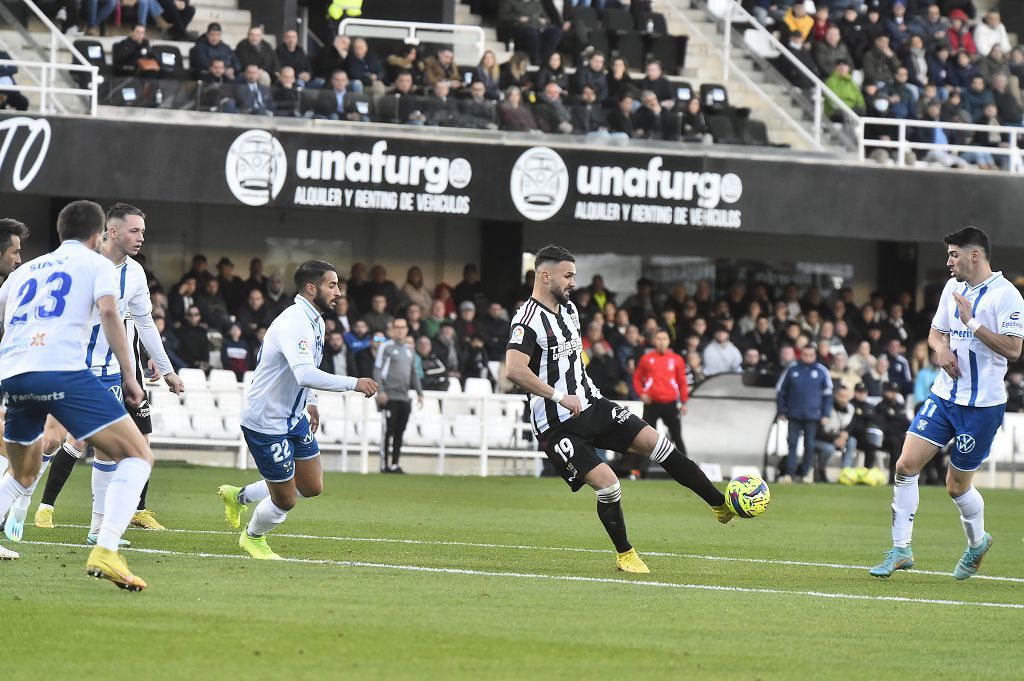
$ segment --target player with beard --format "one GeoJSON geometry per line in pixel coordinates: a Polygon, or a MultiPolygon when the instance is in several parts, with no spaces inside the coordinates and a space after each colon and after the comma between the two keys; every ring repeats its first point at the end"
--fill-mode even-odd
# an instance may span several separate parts
{"type": "Polygon", "coordinates": [[[268,328],[258,359],[254,377],[241,412],[241,427],[245,440],[263,479],[242,488],[222,484],[217,493],[225,505],[225,517],[234,528],[239,527],[241,514],[249,503],[257,503],[250,521],[239,537],[239,546],[256,559],[277,560],[281,558],[267,544],[265,534],[284,522],[299,496],[310,498],[322,493],[323,480],[319,449],[315,436],[319,423],[316,395],[310,389],[339,392],[355,390],[370,398],[377,392],[377,384],[371,379],[332,375],[319,369],[324,348],[325,326],[323,315],[333,311],[342,296],[336,268],[327,262],[312,259],[299,266],[293,278],[297,291],[294,301],[268,328]]]}
{"type": "Polygon", "coordinates": [[[532,296],[513,317],[506,358],[508,379],[529,393],[531,418],[541,448],[574,493],[587,484],[596,491],[598,516],[616,548],[618,569],[633,573],[649,573],[649,569],[628,540],[621,504],[621,487],[613,470],[596,454],[596,448],[646,456],[661,466],[680,484],[694,491],[710,506],[719,521],[727,524],[734,516],[723,495],[696,464],[677,449],[670,440],[629,411],[603,397],[586,372],[581,358],[582,344],[578,311],[569,297],[577,282],[574,256],[564,248],[548,244],[537,253],[535,261],[536,276],[532,296]]]}

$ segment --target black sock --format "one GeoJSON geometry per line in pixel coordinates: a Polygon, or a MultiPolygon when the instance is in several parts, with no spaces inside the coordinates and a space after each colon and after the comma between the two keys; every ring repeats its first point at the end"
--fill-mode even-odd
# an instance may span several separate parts
{"type": "Polygon", "coordinates": [[[55,505],[56,500],[70,476],[78,459],[71,454],[62,444],[52,455],[41,503],[51,506],[55,505]]]}
{"type": "Polygon", "coordinates": [[[146,498],[148,490],[149,484],[148,480],[142,490],[139,503],[137,508],[138,512],[146,509],[146,498]]]}
{"type": "Polygon", "coordinates": [[[697,464],[674,448],[673,450],[661,464],[668,474],[680,484],[692,490],[697,494],[710,506],[717,506],[725,503],[725,498],[722,492],[716,488],[697,464]]]}
{"type": "Polygon", "coordinates": [[[598,491],[597,513],[615,547],[617,552],[622,553],[631,550],[632,546],[628,540],[624,517],[621,506],[621,487],[616,483],[613,487],[598,491]]]}

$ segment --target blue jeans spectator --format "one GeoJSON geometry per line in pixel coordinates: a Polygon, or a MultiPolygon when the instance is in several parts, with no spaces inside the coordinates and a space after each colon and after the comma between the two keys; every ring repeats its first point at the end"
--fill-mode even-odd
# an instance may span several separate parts
{"type": "Polygon", "coordinates": [[[103,4],[102,8],[98,7],[101,0],[87,0],[87,14],[88,26],[91,28],[98,26],[108,18],[113,13],[116,8],[117,0],[102,0],[103,4]]]}
{"type": "Polygon", "coordinates": [[[137,8],[138,12],[138,23],[145,27],[150,16],[154,17],[154,21],[162,14],[162,10],[157,0],[138,0],[137,8]]]}
{"type": "Polygon", "coordinates": [[[794,478],[797,474],[797,449],[801,434],[803,434],[805,454],[799,474],[801,477],[807,475],[814,457],[807,454],[812,452],[819,424],[819,420],[789,418],[787,421],[788,429],[788,452],[786,464],[786,474],[794,478]]]}
{"type": "MultiPolygon", "coordinates": [[[[814,446],[814,452],[820,460],[822,468],[826,467],[832,456],[837,452],[837,446],[833,443],[821,441],[815,441],[814,446]]],[[[843,450],[841,461],[841,467],[844,468],[854,466],[856,455],[856,439],[852,437],[848,437],[847,442],[843,450]]]]}

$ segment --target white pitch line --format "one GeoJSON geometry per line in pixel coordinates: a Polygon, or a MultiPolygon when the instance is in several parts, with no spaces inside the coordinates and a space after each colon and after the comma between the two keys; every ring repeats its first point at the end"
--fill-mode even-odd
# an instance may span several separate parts
{"type": "MultiPolygon", "coordinates": [[[[323,559],[284,558],[280,561],[293,563],[393,570],[445,574],[590,583],[609,584],[628,586],[726,592],[800,596],[831,599],[961,606],[970,606],[1006,609],[1024,609],[1024,604],[962,601],[945,599],[934,599],[825,592],[694,584],[590,577],[571,575],[552,575],[529,573],[488,571],[356,561],[343,561],[323,559]]],[[[122,550],[150,554],[235,560],[251,560],[248,556],[198,552],[188,552],[130,547],[122,550]]],[[[24,544],[78,548],[89,548],[89,545],[64,542],[23,541],[24,544]]]]}
{"type": "MultiPolygon", "coordinates": [[[[282,533],[274,532],[275,537],[346,542],[391,543],[414,545],[468,547],[473,548],[487,548],[607,554],[611,549],[600,549],[573,547],[560,547],[537,545],[511,545],[492,543],[410,539],[379,537],[347,537],[282,533]]],[[[848,564],[721,556],[648,551],[641,551],[643,556],[665,557],[687,559],[803,567],[816,567],[834,569],[867,571],[872,567],[848,564]]],[[[187,534],[224,535],[237,536],[237,532],[217,530],[198,530],[177,528],[163,531],[187,534]]],[[[1024,578],[984,575],[975,575],[970,579],[974,579],[1018,583],[1024,583],[1024,578]]],[[[950,576],[951,572],[911,569],[905,571],[914,574],[941,576],[950,576]]],[[[89,529],[84,525],[69,525],[56,525],[59,528],[89,529]]]]}

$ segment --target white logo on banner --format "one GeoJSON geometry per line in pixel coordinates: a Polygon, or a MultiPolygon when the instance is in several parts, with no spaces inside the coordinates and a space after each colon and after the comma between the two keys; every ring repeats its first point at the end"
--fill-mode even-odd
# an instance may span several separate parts
{"type": "Polygon", "coordinates": [[[269,203],[278,196],[285,182],[287,171],[287,159],[284,149],[277,139],[267,131],[259,130],[250,130],[240,135],[232,144],[227,153],[225,168],[225,178],[230,189],[236,198],[244,204],[252,206],[261,206],[269,203]]]}
{"type": "Polygon", "coordinates": [[[510,188],[512,201],[521,214],[530,220],[541,221],[549,219],[556,215],[562,207],[567,197],[569,186],[569,172],[563,160],[554,150],[543,147],[536,147],[528,150],[519,157],[511,171],[510,188]]]}
{"type": "Polygon", "coordinates": [[[0,134],[3,134],[3,141],[0,145],[0,171],[4,168],[7,157],[20,130],[24,129],[28,132],[18,149],[12,172],[12,184],[15,191],[23,191],[34,181],[47,156],[51,137],[51,129],[49,121],[42,118],[15,117],[0,121],[0,134]],[[34,159],[34,163],[26,170],[25,165],[34,159]]]}

